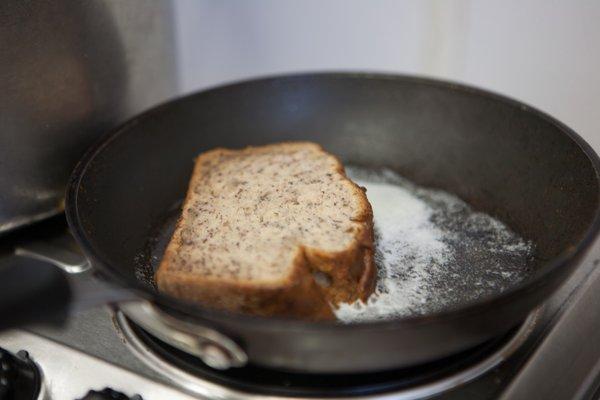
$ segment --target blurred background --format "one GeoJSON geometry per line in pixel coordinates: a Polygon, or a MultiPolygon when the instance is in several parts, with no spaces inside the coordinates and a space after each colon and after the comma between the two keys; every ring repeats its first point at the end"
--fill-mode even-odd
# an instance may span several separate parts
{"type": "Polygon", "coordinates": [[[460,81],[496,91],[523,101],[553,115],[580,133],[596,150],[600,150],[600,23],[600,2],[595,0],[561,1],[538,0],[470,1],[326,0],[282,1],[272,0],[235,1],[179,0],[175,2],[177,53],[180,91],[188,92],[235,80],[264,75],[298,71],[361,70],[416,74],[460,81]]]}
{"type": "Polygon", "coordinates": [[[551,1],[387,0],[254,0],[250,1],[220,0],[62,0],[0,1],[0,127],[0,233],[60,213],[67,179],[80,156],[97,138],[133,115],[184,93],[252,77],[305,71],[369,71],[414,74],[463,82],[508,95],[543,110],[569,125],[600,152],[600,44],[600,0],[551,1]]]}

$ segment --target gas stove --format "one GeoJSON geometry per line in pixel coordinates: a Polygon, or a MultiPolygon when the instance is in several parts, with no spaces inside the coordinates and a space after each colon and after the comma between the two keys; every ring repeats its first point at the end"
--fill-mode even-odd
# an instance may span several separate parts
{"type": "MultiPolygon", "coordinates": [[[[193,357],[179,351],[153,337],[129,320],[116,308],[108,306],[79,311],[75,307],[66,324],[61,326],[41,325],[0,332],[0,365],[0,399],[9,398],[7,388],[18,385],[22,398],[54,400],[91,399],[175,400],[184,399],[246,399],[325,398],[406,399],[432,398],[441,399],[559,399],[600,399],[600,337],[600,296],[595,295],[600,291],[600,243],[597,243],[573,275],[558,292],[509,333],[460,354],[419,367],[362,375],[317,376],[287,373],[255,367],[219,371],[211,369],[193,357]]],[[[90,271],[70,277],[75,288],[93,286],[97,282],[90,271]]],[[[1,249],[0,264],[12,257],[12,245],[5,240],[1,249]]]]}

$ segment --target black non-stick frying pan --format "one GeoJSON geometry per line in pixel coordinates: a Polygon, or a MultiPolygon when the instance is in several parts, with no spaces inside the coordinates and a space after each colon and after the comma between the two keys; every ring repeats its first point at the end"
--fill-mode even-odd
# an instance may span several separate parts
{"type": "Polygon", "coordinates": [[[337,373],[376,371],[418,364],[453,354],[508,331],[519,323],[566,279],[599,231],[599,160],[589,146],[569,128],[544,114],[518,102],[477,89],[440,81],[403,76],[328,73],[287,76],[248,81],[201,92],[165,104],[125,123],[87,153],[76,168],[69,185],[66,206],[70,229],[98,273],[110,282],[134,292],[142,306],[123,308],[128,316],[167,342],[198,355],[217,354],[215,366],[241,365],[247,362],[284,370],[337,373]],[[245,316],[200,308],[157,293],[152,284],[147,250],[156,243],[157,229],[184,195],[196,154],[218,146],[236,148],[288,140],[308,140],[318,142],[345,162],[368,167],[387,167],[422,185],[443,189],[455,194],[479,209],[499,218],[524,237],[536,243],[535,271],[527,280],[506,291],[452,307],[434,314],[370,323],[346,324],[245,316]]]}

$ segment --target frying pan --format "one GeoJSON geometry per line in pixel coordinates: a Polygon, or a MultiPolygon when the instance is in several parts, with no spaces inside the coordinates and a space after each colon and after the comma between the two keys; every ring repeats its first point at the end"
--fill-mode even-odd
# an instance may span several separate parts
{"type": "Polygon", "coordinates": [[[324,73],[284,76],[247,81],[204,91],[164,104],[122,125],[87,152],[73,173],[66,198],[66,213],[72,233],[100,277],[131,294],[132,300],[117,305],[133,321],[170,344],[198,356],[216,369],[249,364],[278,369],[315,373],[355,373],[411,366],[451,355],[503,334],[518,324],[571,274],[599,230],[599,159],[576,133],[551,117],[514,100],[474,88],[441,81],[405,76],[346,73],[324,73]],[[436,313],[384,321],[347,324],[239,315],[203,308],[157,293],[152,284],[148,247],[155,246],[165,221],[183,198],[192,169],[192,160],[198,153],[218,146],[236,148],[288,140],[308,140],[318,142],[345,162],[366,167],[387,167],[421,185],[442,189],[457,195],[475,207],[502,220],[520,235],[535,242],[536,252],[531,277],[505,291],[453,306],[436,313]]]}

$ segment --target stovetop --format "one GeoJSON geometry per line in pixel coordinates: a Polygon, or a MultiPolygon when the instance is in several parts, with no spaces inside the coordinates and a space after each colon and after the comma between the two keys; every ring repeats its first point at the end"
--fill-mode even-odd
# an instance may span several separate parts
{"type": "MultiPolygon", "coordinates": [[[[489,345],[487,352],[427,380],[416,380],[414,385],[406,384],[366,395],[357,390],[354,394],[359,397],[405,399],[426,397],[440,399],[600,399],[600,323],[600,290],[600,243],[596,243],[581,265],[561,289],[530,317],[519,329],[515,329],[511,336],[489,345]]],[[[99,307],[90,310],[74,312],[64,326],[31,326],[22,329],[0,332],[0,346],[14,353],[25,349],[41,369],[44,393],[38,398],[67,400],[83,398],[90,389],[99,390],[109,387],[130,396],[139,395],[145,400],[172,399],[234,399],[281,398],[281,394],[250,393],[242,386],[229,386],[209,374],[197,374],[184,364],[173,363],[152,350],[144,335],[115,309],[108,307],[99,307]]],[[[90,272],[70,277],[74,286],[94,284],[95,279],[90,272]]],[[[5,251],[0,257],[0,263],[12,255],[5,251]]],[[[287,385],[298,384],[292,378],[287,385]]]]}

